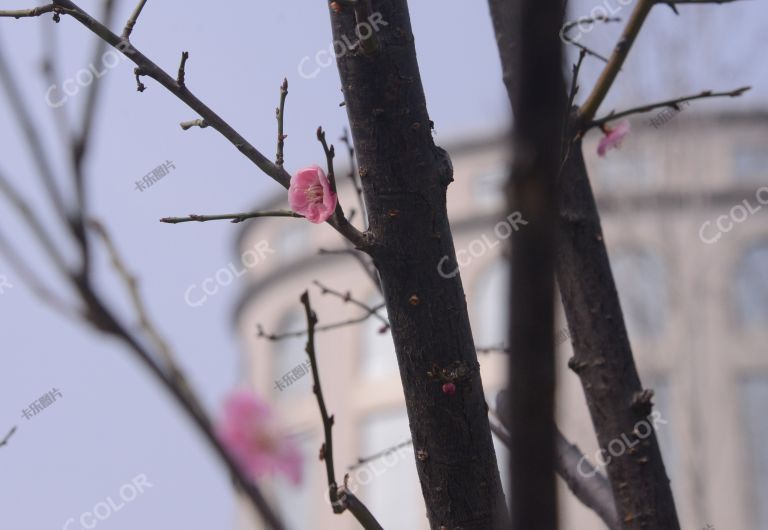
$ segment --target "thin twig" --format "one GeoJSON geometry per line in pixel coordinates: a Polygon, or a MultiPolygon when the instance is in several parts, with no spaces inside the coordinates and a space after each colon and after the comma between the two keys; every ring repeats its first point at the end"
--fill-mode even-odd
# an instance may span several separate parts
{"type": "Polygon", "coordinates": [[[189,51],[183,51],[181,55],[180,63],[177,75],[177,84],[181,87],[185,87],[185,69],[186,63],[189,57],[189,51]]]}
{"type": "Polygon", "coordinates": [[[130,272],[120,256],[114,243],[102,223],[94,219],[89,219],[88,225],[101,239],[110,257],[113,267],[124,283],[131,299],[132,304],[139,321],[139,325],[148,335],[163,359],[166,367],[170,369],[176,369],[177,364],[166,341],[162,337],[150,320],[145,306],[140,294],[136,277],[130,272]]]}
{"type": "Polygon", "coordinates": [[[326,157],[327,165],[327,176],[332,190],[335,194],[337,191],[334,168],[335,149],[333,145],[328,146],[324,132],[322,127],[318,127],[316,132],[318,141],[321,143],[326,157]]]}
{"type": "Polygon", "coordinates": [[[698,94],[676,98],[632,108],[619,112],[612,112],[604,117],[595,120],[585,125],[584,131],[596,127],[601,127],[610,121],[631,115],[649,112],[657,108],[668,107],[678,110],[681,103],[701,99],[723,97],[738,97],[751,89],[751,87],[747,86],[730,91],[722,92],[714,92],[709,89],[698,94]]]}
{"type": "Polygon", "coordinates": [[[80,308],[73,307],[48,288],[44,283],[33,271],[31,265],[25,262],[6,239],[0,231],[0,252],[5,256],[13,270],[42,302],[46,303],[63,315],[74,320],[82,317],[82,312],[80,308]]]}
{"type": "Polygon", "coordinates": [[[147,1],[148,0],[140,0],[127,21],[122,34],[123,39],[129,40],[130,36],[137,21],[147,1]]]}
{"type": "Polygon", "coordinates": [[[164,367],[174,384],[180,387],[185,394],[188,400],[202,418],[207,418],[205,410],[192,389],[186,377],[169,346],[149,317],[148,312],[139,291],[137,279],[130,272],[103,224],[94,219],[90,219],[87,224],[101,239],[109,255],[116,272],[123,282],[129,294],[133,307],[141,328],[151,340],[163,361],[164,367]]]}
{"type": "Polygon", "coordinates": [[[332,295],[340,299],[346,303],[350,303],[359,307],[365,311],[370,315],[375,317],[388,328],[390,327],[389,320],[378,314],[378,309],[374,308],[359,300],[353,297],[349,291],[341,292],[328,287],[316,280],[312,282],[321,290],[321,294],[325,295],[328,294],[332,295]]]}
{"type": "Polygon", "coordinates": [[[396,445],[368,456],[366,457],[358,457],[358,458],[355,464],[348,466],[348,471],[353,471],[364,465],[389,455],[402,448],[412,445],[412,439],[408,439],[396,445]]]}
{"type": "Polygon", "coordinates": [[[588,24],[593,24],[596,22],[602,22],[606,23],[615,22],[619,22],[622,20],[617,17],[597,16],[595,17],[585,17],[565,23],[560,32],[560,36],[563,41],[580,49],[582,53],[587,54],[607,63],[608,59],[588,47],[573,40],[568,33],[575,26],[587,23],[588,24]]]}
{"type": "Polygon", "coordinates": [[[43,226],[38,217],[29,204],[13,186],[9,182],[1,172],[0,175],[0,191],[17,211],[21,217],[27,224],[50,259],[64,278],[70,278],[70,273],[69,268],[62,254],[55,244],[53,239],[43,226]]]}
{"type": "MultiPolygon", "coordinates": [[[[278,341],[290,338],[302,337],[308,333],[308,329],[279,333],[267,333],[260,324],[257,324],[257,337],[266,339],[272,341],[278,341]]],[[[316,333],[328,331],[357,324],[368,320],[374,313],[367,313],[359,317],[353,318],[346,320],[329,324],[315,326],[314,330],[316,333]]],[[[382,303],[371,308],[374,312],[384,308],[386,304],[382,303]]],[[[388,330],[388,326],[383,326],[379,330],[382,334],[388,330]]]]}
{"type": "MultiPolygon", "coordinates": [[[[71,139],[70,151],[75,189],[76,205],[75,209],[77,213],[72,216],[72,231],[79,244],[81,259],[80,275],[84,277],[89,275],[91,256],[89,243],[85,231],[82,214],[88,208],[85,182],[84,161],[88,150],[96,114],[96,110],[100,95],[102,84],[98,76],[89,87],[86,96],[80,126],[71,139]]],[[[112,22],[115,10],[115,0],[104,0],[102,14],[103,19],[108,27],[112,22]]],[[[103,58],[107,45],[103,40],[99,39],[94,45],[91,64],[96,64],[103,58]]]]}
{"type": "Polygon", "coordinates": [[[283,168],[284,162],[284,140],[288,137],[284,133],[284,125],[285,103],[288,93],[288,81],[285,77],[280,87],[280,96],[279,105],[276,109],[277,131],[277,140],[276,165],[283,168]]]}
{"type": "Polygon", "coordinates": [[[656,0],[638,0],[627,24],[610,58],[588,98],[580,110],[579,118],[582,123],[591,121],[608,92],[626,59],[630,50],[656,0]]]}
{"type": "Polygon", "coordinates": [[[314,333],[317,317],[310,305],[309,295],[306,290],[301,296],[300,300],[304,306],[308,329],[306,351],[309,358],[314,382],[313,391],[316,397],[322,420],[325,440],[321,447],[319,456],[325,463],[328,485],[328,492],[334,514],[342,514],[347,508],[366,530],[384,530],[372,514],[358,498],[344,485],[340,488],[336,480],[333,459],[333,448],[332,429],[334,422],[334,417],[328,415],[320,381],[315,348],[314,333]]]}
{"type": "Polygon", "coordinates": [[[9,10],[0,10],[0,17],[10,17],[18,19],[28,17],[37,17],[44,14],[52,12],[57,13],[59,8],[54,4],[49,4],[29,9],[9,10]]]}
{"type": "Polygon", "coordinates": [[[10,429],[10,430],[0,442],[0,447],[2,447],[8,444],[8,442],[10,439],[15,433],[18,427],[14,426],[10,429]]]}
{"type": "Polygon", "coordinates": [[[239,223],[251,218],[268,217],[284,217],[303,218],[303,216],[295,212],[288,210],[276,210],[272,211],[248,212],[227,214],[205,215],[190,214],[188,217],[165,217],[160,219],[160,222],[174,224],[189,222],[202,222],[220,220],[229,220],[233,223],[239,223]]]}
{"type": "Polygon", "coordinates": [[[23,131],[31,155],[36,166],[44,188],[62,224],[69,225],[68,217],[63,197],[56,183],[55,174],[45,149],[41,135],[28,108],[17,83],[18,79],[10,69],[2,49],[0,47],[0,83],[4,86],[9,101],[9,105],[20,127],[23,131]]]}
{"type": "MultiPolygon", "coordinates": [[[[70,0],[57,0],[55,12],[72,16],[89,30],[117,49],[138,66],[135,70],[138,89],[144,89],[139,76],[148,76],[156,81],[195,111],[207,124],[215,129],[265,173],[287,189],[290,183],[290,175],[282,168],[274,164],[252,145],[230,125],[207,106],[185,87],[180,87],[175,79],[137,49],[128,39],[120,37],[70,0]]],[[[343,211],[338,205],[336,212],[327,222],[358,248],[367,249],[370,245],[369,239],[343,217],[343,211]]]]}

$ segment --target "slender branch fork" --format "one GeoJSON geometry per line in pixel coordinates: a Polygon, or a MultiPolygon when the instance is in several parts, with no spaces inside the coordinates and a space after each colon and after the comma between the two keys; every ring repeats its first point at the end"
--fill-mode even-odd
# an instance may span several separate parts
{"type": "MultiPolygon", "coordinates": [[[[33,214],[28,202],[0,175],[0,191],[11,203],[31,230],[37,241],[48,253],[57,270],[78,297],[82,307],[75,312],[96,329],[119,340],[128,347],[170,393],[179,405],[188,415],[229,471],[237,488],[247,497],[270,529],[285,530],[283,524],[268,504],[258,488],[242,471],[215,435],[210,420],[191,389],[168,347],[149,320],[139,295],[135,279],[128,271],[103,227],[97,223],[86,221],[86,205],[84,199],[84,176],[82,162],[85,156],[95,105],[96,83],[88,96],[78,137],[71,136],[68,125],[59,129],[66,134],[73,162],[71,169],[75,190],[75,207],[68,211],[63,201],[60,206],[61,216],[72,231],[75,242],[84,258],[79,270],[70,267],[54,244],[54,240],[33,214]],[[88,261],[88,239],[85,232],[86,226],[92,228],[101,239],[112,257],[115,270],[128,289],[142,329],[149,337],[154,345],[155,353],[144,347],[142,339],[121,323],[94,287],[88,261]]],[[[127,40],[116,36],[67,0],[26,11],[0,11],[0,16],[38,16],[47,12],[53,12],[55,21],[63,14],[70,14],[113,46],[117,44],[143,61],[147,61],[140,53],[132,49],[127,40]]],[[[50,166],[47,153],[43,149],[36,126],[21,106],[16,118],[28,134],[32,152],[48,196],[56,199],[56,190],[53,180],[47,178],[50,166]]],[[[34,274],[28,273],[24,278],[32,278],[33,292],[55,308],[61,310],[69,306],[43,286],[34,274]]],[[[16,255],[0,233],[0,249],[9,256],[14,267],[29,270],[28,264],[16,255]]],[[[17,92],[14,79],[9,69],[0,68],[0,80],[13,93],[17,92]]],[[[146,1],[140,3],[128,24],[127,35],[146,1]]],[[[113,0],[104,0],[105,19],[112,12],[113,0]]],[[[179,81],[183,81],[183,58],[181,63],[179,81]]],[[[0,67],[6,65],[0,52],[0,67]]],[[[166,73],[159,76],[165,81],[166,73]]]]}
{"type": "Polygon", "coordinates": [[[658,4],[672,5],[681,4],[699,4],[712,3],[719,4],[730,3],[739,0],[681,0],[677,1],[651,0],[638,0],[627,24],[598,80],[589,96],[579,111],[578,119],[581,124],[592,122],[596,113],[621,69],[644,23],[652,8],[658,4]]]}
{"type": "MultiPolygon", "coordinates": [[[[147,0],[141,0],[129,19],[120,37],[70,0],[57,0],[51,4],[27,10],[0,10],[0,17],[20,18],[25,17],[36,17],[52,11],[57,18],[61,14],[70,15],[92,32],[119,51],[136,64],[135,73],[139,90],[142,91],[146,88],[140,80],[143,75],[152,78],[186,104],[200,116],[200,121],[186,122],[181,125],[186,130],[195,125],[211,127],[218,131],[261,170],[286,189],[290,186],[290,176],[284,168],[270,161],[231,126],[198,98],[187,88],[182,75],[175,79],[138,50],[129,39],[130,35],[147,0]]],[[[335,215],[327,222],[359,249],[369,248],[369,240],[343,216],[343,212],[339,205],[335,215]]],[[[186,60],[182,55],[181,75],[186,60]]]]}
{"type": "Polygon", "coordinates": [[[738,97],[751,89],[751,87],[747,86],[733,90],[721,92],[714,92],[709,90],[696,94],[658,102],[636,107],[619,112],[612,112],[604,117],[594,120],[584,126],[584,130],[591,128],[598,127],[602,128],[607,122],[631,115],[645,113],[660,108],[668,107],[679,111],[679,105],[683,103],[695,100],[710,98],[727,97],[738,97]]]}
{"type": "Polygon", "coordinates": [[[320,459],[325,462],[328,482],[328,493],[334,513],[340,514],[348,509],[366,530],[384,530],[369,510],[346,486],[346,476],[344,485],[339,486],[336,480],[333,457],[333,446],[332,429],[334,422],[334,416],[329,416],[323,395],[316,358],[314,335],[317,322],[317,317],[311,307],[309,295],[305,290],[300,299],[305,309],[308,330],[306,348],[306,352],[309,357],[314,383],[313,387],[322,420],[325,440],[320,449],[320,459]]]}

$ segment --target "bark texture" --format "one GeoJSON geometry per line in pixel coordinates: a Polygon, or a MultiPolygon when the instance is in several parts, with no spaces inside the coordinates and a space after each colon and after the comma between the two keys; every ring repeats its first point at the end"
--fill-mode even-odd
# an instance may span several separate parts
{"type": "MultiPolygon", "coordinates": [[[[620,457],[612,457],[607,469],[621,524],[623,529],[678,530],[679,526],[673,498],[655,432],[644,438],[639,437],[635,427],[646,420],[652,409],[652,392],[643,390],[633,357],[602,233],[600,219],[583,158],[581,141],[573,141],[567,148],[568,157],[557,183],[558,205],[557,277],[568,324],[571,331],[574,354],[569,365],[580,377],[600,447],[607,451],[611,441],[627,439],[634,446],[620,457]]],[[[499,47],[503,73],[510,101],[516,113],[522,87],[512,74],[520,69],[521,32],[515,30],[516,21],[521,19],[521,3],[507,0],[488,0],[499,47]]],[[[571,120],[569,138],[575,137],[575,120],[571,120]]],[[[564,90],[561,94],[562,105],[566,106],[567,96],[564,90]]]]}
{"type": "Polygon", "coordinates": [[[610,459],[607,469],[620,519],[624,529],[679,530],[679,524],[672,494],[655,431],[646,436],[648,424],[653,427],[651,391],[643,390],[633,357],[603,237],[599,216],[584,162],[581,143],[577,141],[571,145],[570,154],[559,182],[560,198],[560,239],[558,249],[558,279],[569,327],[571,331],[574,355],[568,364],[580,377],[600,447],[610,459]],[[620,456],[610,456],[611,441],[629,448],[620,456]]]}
{"type": "Polygon", "coordinates": [[[445,271],[458,267],[446,210],[446,188],[452,180],[452,168],[446,152],[435,146],[419,72],[406,0],[382,0],[362,5],[370,10],[344,8],[331,14],[334,39],[340,42],[356,42],[356,15],[381,16],[375,45],[360,46],[337,57],[338,65],[368,211],[370,252],[378,269],[391,323],[421,484],[431,528],[451,530],[492,529],[507,517],[471,329],[460,275],[445,279],[437,270],[442,259],[445,271]],[[455,384],[456,394],[443,392],[443,385],[450,380],[455,384]]]}

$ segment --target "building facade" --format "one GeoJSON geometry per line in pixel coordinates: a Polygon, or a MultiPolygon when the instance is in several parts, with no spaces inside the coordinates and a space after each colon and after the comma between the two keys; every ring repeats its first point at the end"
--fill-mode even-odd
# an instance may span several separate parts
{"type": "MultiPolygon", "coordinates": [[[[659,421],[656,425],[683,528],[768,530],[768,507],[761,501],[768,486],[768,418],[768,355],[768,115],[697,115],[685,108],[679,115],[638,117],[622,149],[599,159],[595,154],[598,133],[585,140],[588,167],[602,215],[604,233],[643,385],[654,389],[659,421]]],[[[291,528],[358,529],[351,514],[334,515],[327,501],[325,471],[317,457],[323,432],[305,363],[304,336],[272,342],[259,334],[301,331],[306,326],[298,296],[308,288],[321,326],[364,317],[366,311],[333,295],[322,294],[314,280],[375,307],[382,302],[375,285],[333,230],[297,219],[267,218],[248,223],[237,245],[240,254],[267,242],[273,252],[248,275],[248,287],[236,312],[236,323],[244,344],[243,382],[270,399],[307,454],[305,480],[296,488],[278,478],[264,482],[267,491],[291,528]]],[[[398,372],[391,337],[379,318],[370,317],[359,324],[317,333],[318,363],[328,408],[335,415],[334,442],[337,477],[350,473],[350,483],[386,529],[427,529],[398,372]],[[389,449],[388,454],[351,470],[357,459],[389,449]]],[[[507,272],[504,254],[510,232],[524,227],[506,207],[500,187],[506,177],[508,156],[501,135],[445,145],[453,160],[455,179],[448,192],[449,212],[477,348],[492,347],[505,343],[507,272]]],[[[599,452],[579,381],[566,365],[572,353],[561,309],[558,329],[558,426],[596,464],[610,455],[599,452]]],[[[561,529],[587,530],[604,528],[597,516],[582,506],[560,481],[561,529]]],[[[504,384],[505,360],[503,352],[480,353],[483,380],[490,405],[504,384]]],[[[347,212],[356,202],[349,185],[339,194],[347,212]]],[[[242,528],[255,528],[251,514],[241,511],[242,528]]],[[[497,442],[499,462],[506,466],[506,450],[497,442]]],[[[453,274],[436,263],[436,274],[453,274]]],[[[284,196],[268,206],[285,206],[284,196]]]]}

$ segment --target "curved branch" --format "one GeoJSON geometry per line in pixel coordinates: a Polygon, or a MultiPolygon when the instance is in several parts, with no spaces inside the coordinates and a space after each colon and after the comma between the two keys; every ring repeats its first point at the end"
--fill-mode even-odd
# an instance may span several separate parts
{"type": "Polygon", "coordinates": [[[325,440],[320,450],[320,459],[325,461],[328,484],[328,493],[334,513],[340,514],[348,509],[366,530],[383,530],[381,526],[364,504],[347,488],[346,483],[340,488],[336,480],[333,459],[333,448],[332,429],[334,422],[334,417],[328,415],[320,381],[315,349],[314,335],[317,318],[310,305],[309,294],[305,290],[300,299],[305,309],[308,329],[306,351],[309,357],[314,382],[313,391],[316,397],[322,420],[325,440]]]}

